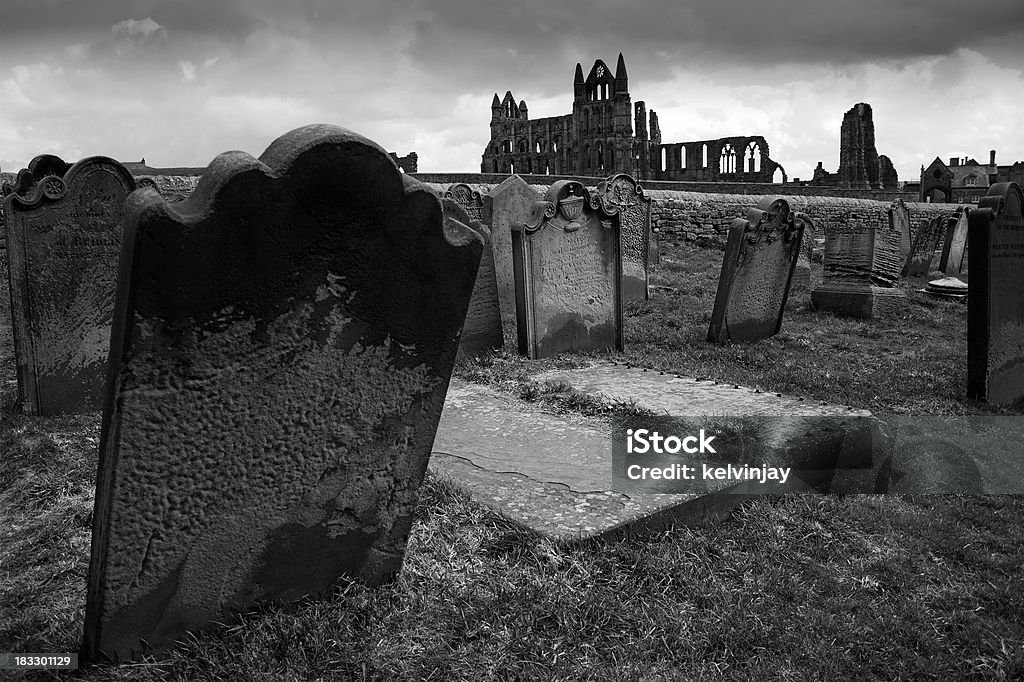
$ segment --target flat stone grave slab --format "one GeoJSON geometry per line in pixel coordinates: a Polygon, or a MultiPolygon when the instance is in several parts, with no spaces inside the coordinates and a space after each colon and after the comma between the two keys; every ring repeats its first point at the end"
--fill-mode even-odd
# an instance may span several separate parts
{"type": "MultiPolygon", "coordinates": [[[[567,540],[595,536],[608,537],[622,531],[654,530],[672,523],[695,523],[724,516],[756,491],[757,482],[738,484],[722,481],[720,491],[728,494],[664,494],[628,495],[612,491],[612,455],[610,426],[575,415],[566,417],[545,412],[525,402],[483,386],[452,380],[438,427],[429,466],[431,472],[462,486],[477,500],[541,534],[567,540]]],[[[803,484],[795,478],[791,485],[798,490],[803,484]]]]}

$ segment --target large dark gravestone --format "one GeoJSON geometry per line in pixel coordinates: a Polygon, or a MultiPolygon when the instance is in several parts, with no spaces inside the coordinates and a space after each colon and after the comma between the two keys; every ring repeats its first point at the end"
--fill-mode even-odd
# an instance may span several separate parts
{"type": "Polygon", "coordinates": [[[504,341],[495,274],[493,250],[490,230],[477,220],[472,218],[462,206],[449,198],[442,200],[444,218],[447,226],[470,229],[480,236],[484,244],[484,248],[458,347],[458,358],[470,358],[490,351],[502,349],[504,341]]]}
{"type": "Polygon", "coordinates": [[[943,238],[946,221],[946,217],[936,217],[928,221],[922,221],[914,238],[913,246],[902,270],[902,277],[926,274],[930,271],[935,252],[943,238]]]}
{"type": "Polygon", "coordinates": [[[525,223],[530,217],[533,206],[540,198],[537,192],[518,176],[514,175],[507,178],[483,197],[484,205],[482,222],[488,226],[491,232],[501,317],[507,333],[510,337],[516,337],[516,294],[512,252],[512,233],[514,228],[525,223]]]}
{"type": "Polygon", "coordinates": [[[535,203],[530,219],[524,224],[514,226],[512,250],[514,260],[519,351],[532,359],[542,358],[573,350],[623,349],[619,212],[607,210],[598,196],[592,196],[580,182],[559,180],[549,188],[544,200],[535,203]]]}
{"type": "Polygon", "coordinates": [[[901,234],[887,225],[873,225],[863,218],[854,217],[849,223],[828,231],[826,235],[822,284],[814,289],[811,296],[812,304],[816,309],[850,317],[871,318],[881,317],[896,313],[904,308],[907,300],[905,292],[897,287],[902,263],[900,256],[901,234]]]}
{"type": "Polygon", "coordinates": [[[113,311],[125,200],[135,186],[131,174],[117,161],[104,157],[90,157],[70,166],[55,156],[38,156],[19,176],[14,191],[5,198],[13,326],[20,398],[27,414],[46,415],[84,412],[101,409],[113,311]]]}
{"type": "Polygon", "coordinates": [[[648,300],[649,294],[649,270],[651,234],[651,199],[645,195],[643,189],[634,178],[627,174],[614,174],[598,185],[597,190],[607,210],[618,210],[621,235],[622,285],[623,302],[648,300]]]}
{"type": "Polygon", "coordinates": [[[285,601],[328,593],[341,575],[378,583],[396,575],[400,567],[482,251],[480,237],[452,222],[444,227],[441,200],[425,186],[402,174],[383,147],[334,125],[312,125],[281,136],[257,159],[239,151],[222,154],[209,165],[189,199],[169,204],[152,188],[136,191],[128,201],[102,433],[83,650],[86,660],[164,652],[186,633],[230,620],[236,613],[268,599],[285,601]]]}
{"type": "Polygon", "coordinates": [[[969,259],[967,393],[969,397],[1001,405],[1014,403],[1024,397],[1024,220],[1021,215],[1024,198],[1018,183],[998,183],[991,186],[987,194],[968,215],[968,255],[969,259]]]}
{"type": "Polygon", "coordinates": [[[783,314],[800,252],[805,223],[803,214],[793,215],[786,199],[766,197],[750,210],[746,219],[735,219],[731,225],[707,340],[715,342],[736,341],[754,341],[774,335],[781,329],[783,314]]]}

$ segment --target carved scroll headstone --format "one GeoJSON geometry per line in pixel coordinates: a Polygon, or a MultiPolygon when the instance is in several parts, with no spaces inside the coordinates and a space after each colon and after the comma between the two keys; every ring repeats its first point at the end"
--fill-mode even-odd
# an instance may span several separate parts
{"type": "Polygon", "coordinates": [[[634,178],[627,174],[614,174],[598,185],[597,192],[601,195],[605,208],[618,211],[621,235],[622,283],[623,302],[630,301],[647,300],[649,296],[649,267],[651,236],[651,199],[645,195],[643,189],[634,178]]]}
{"type": "Polygon", "coordinates": [[[514,175],[507,178],[483,197],[484,209],[482,222],[490,228],[492,240],[501,317],[508,336],[515,337],[517,333],[516,291],[512,252],[512,233],[515,226],[525,223],[530,217],[533,206],[541,196],[519,176],[514,175]]]}
{"type": "Polygon", "coordinates": [[[481,237],[484,247],[471,298],[459,342],[458,358],[468,358],[502,348],[504,341],[495,274],[493,250],[490,231],[487,227],[471,217],[461,205],[448,198],[442,200],[444,217],[446,224],[453,223],[474,231],[481,237]]]}
{"type": "Polygon", "coordinates": [[[817,309],[845,316],[867,318],[878,317],[897,312],[906,305],[906,293],[897,287],[902,263],[900,256],[900,233],[886,225],[873,225],[861,218],[854,217],[848,224],[829,231],[826,236],[823,271],[823,283],[811,292],[812,305],[817,309]]]}
{"type": "Polygon", "coordinates": [[[441,200],[425,186],[402,174],[383,147],[336,126],[312,125],[279,137],[258,160],[240,151],[221,154],[209,166],[189,199],[169,204],[150,188],[133,193],[126,207],[124,249],[112,339],[110,389],[103,422],[83,651],[85,660],[132,657],[142,652],[161,654],[189,631],[205,629],[265,600],[290,600],[327,593],[341,575],[378,583],[399,571],[482,251],[480,236],[442,218],[441,200]]]}
{"type": "Polygon", "coordinates": [[[991,186],[987,194],[969,214],[968,244],[970,284],[968,300],[967,396],[999,405],[1013,404],[1024,397],[1024,219],[1021,214],[1024,201],[1020,185],[1016,183],[998,183],[991,186]]]}
{"type": "Polygon", "coordinates": [[[965,206],[957,210],[955,217],[951,219],[951,228],[947,232],[947,238],[944,240],[939,269],[946,274],[955,276],[961,273],[964,256],[966,249],[970,207],[965,206]]]}
{"type": "Polygon", "coordinates": [[[90,157],[70,166],[57,157],[46,155],[37,157],[19,176],[13,192],[5,198],[13,325],[20,397],[27,414],[42,415],[89,412],[102,406],[122,232],[121,225],[126,198],[135,186],[132,176],[118,161],[104,157],[90,157]]]}
{"type": "Polygon", "coordinates": [[[735,219],[731,225],[708,335],[708,342],[754,341],[771,336],[779,331],[790,287],[800,252],[806,219],[803,214],[793,214],[787,201],[782,198],[764,197],[745,219],[735,219]]]}
{"type": "Polygon", "coordinates": [[[592,196],[580,182],[559,180],[550,187],[543,200],[535,203],[531,217],[526,223],[514,226],[512,250],[514,258],[519,351],[534,360],[573,350],[622,349],[622,307],[618,212],[606,210],[598,196],[592,196]]]}
{"type": "Polygon", "coordinates": [[[935,252],[944,234],[945,217],[937,217],[927,221],[922,221],[917,231],[911,253],[906,261],[902,271],[902,276],[906,276],[926,274],[930,271],[935,252]]]}
{"type": "Polygon", "coordinates": [[[467,184],[463,183],[452,184],[443,194],[441,198],[450,200],[461,207],[472,221],[483,222],[483,197],[480,192],[474,189],[467,184]]]}

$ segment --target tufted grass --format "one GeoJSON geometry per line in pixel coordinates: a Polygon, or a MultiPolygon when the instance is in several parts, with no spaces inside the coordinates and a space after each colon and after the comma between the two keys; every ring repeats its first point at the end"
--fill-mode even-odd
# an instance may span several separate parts
{"type": "MultiPolygon", "coordinates": [[[[793,497],[746,502],[727,523],[673,529],[655,536],[572,543],[542,539],[478,504],[450,482],[428,476],[422,490],[403,571],[394,583],[373,590],[358,583],[341,583],[330,598],[266,607],[183,643],[166,659],[62,674],[30,673],[22,679],[143,680],[452,680],[511,679],[577,680],[1024,679],[1024,497],[793,497]]],[[[869,408],[935,414],[988,413],[962,399],[962,305],[916,298],[904,323],[850,322],[805,311],[795,291],[781,336],[759,344],[718,347],[704,342],[722,252],[680,249],[655,275],[655,283],[685,292],[675,299],[661,293],[629,310],[627,361],[713,378],[869,408]],[[885,367],[903,372],[899,381],[885,377],[885,367]]],[[[22,417],[11,408],[13,363],[0,359],[0,447],[0,652],[75,652],[82,633],[99,424],[98,415],[43,419],[22,417]]],[[[606,405],[555,385],[532,385],[527,364],[508,353],[460,366],[459,374],[559,410],[593,416],[636,409],[628,403],[606,405]]],[[[572,368],[588,358],[544,360],[544,367],[572,368]]]]}

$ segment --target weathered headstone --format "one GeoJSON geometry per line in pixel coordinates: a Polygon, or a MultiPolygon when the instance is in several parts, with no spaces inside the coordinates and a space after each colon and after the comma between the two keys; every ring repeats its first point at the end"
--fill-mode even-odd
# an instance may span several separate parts
{"type": "Polygon", "coordinates": [[[900,233],[900,254],[901,262],[905,263],[909,256],[912,250],[911,222],[909,209],[906,206],[902,199],[898,198],[893,201],[888,210],[889,224],[890,229],[900,233]]]}
{"type": "Polygon", "coordinates": [[[809,291],[817,283],[813,275],[813,254],[816,241],[817,230],[812,219],[804,213],[796,212],[793,218],[803,225],[803,230],[792,283],[803,286],[809,291]]]}
{"type": "Polygon", "coordinates": [[[442,202],[446,226],[453,223],[477,233],[485,243],[471,298],[459,342],[458,358],[469,358],[494,350],[500,350],[504,342],[501,316],[499,308],[490,230],[484,225],[470,216],[461,205],[446,197],[442,202]]]}
{"type": "Polygon", "coordinates": [[[737,341],[754,341],[771,336],[779,331],[794,272],[801,249],[805,221],[793,214],[787,201],[782,198],[764,197],[745,219],[735,219],[731,225],[707,339],[716,342],[737,341]]]}
{"type": "Polygon", "coordinates": [[[873,225],[855,217],[851,222],[828,232],[826,236],[823,271],[823,283],[811,292],[812,305],[817,309],[851,317],[871,318],[884,316],[902,309],[906,302],[906,293],[897,287],[900,275],[900,234],[887,225],[873,225]]]}
{"type": "Polygon", "coordinates": [[[653,228],[650,234],[650,239],[648,253],[648,266],[649,270],[654,270],[660,263],[661,254],[659,238],[657,232],[656,233],[653,228]]]}
{"type": "Polygon", "coordinates": [[[987,194],[969,214],[968,246],[970,276],[968,301],[967,396],[999,405],[1013,404],[1024,397],[1024,219],[1021,214],[1024,201],[1020,185],[1016,183],[998,183],[991,186],[987,194]]]}
{"type": "Polygon", "coordinates": [[[914,275],[926,274],[930,271],[935,252],[944,234],[945,217],[937,217],[930,220],[921,222],[915,236],[912,250],[904,265],[901,273],[904,277],[914,275]]]}
{"type": "Polygon", "coordinates": [[[102,404],[117,277],[125,199],[135,186],[131,174],[117,161],[104,157],[90,157],[70,166],[52,155],[37,157],[19,176],[17,188],[5,199],[13,326],[20,398],[27,414],[50,415],[100,410],[102,404]]]}
{"type": "Polygon", "coordinates": [[[598,185],[597,191],[602,197],[604,206],[609,210],[618,210],[621,240],[620,250],[622,263],[622,301],[640,301],[649,299],[649,249],[651,241],[651,199],[645,195],[642,187],[631,175],[620,173],[611,176],[598,185]]]}
{"type": "Polygon", "coordinates": [[[947,232],[944,242],[939,266],[939,270],[946,274],[957,275],[961,273],[965,250],[966,249],[970,207],[965,206],[959,209],[954,217],[950,219],[951,225],[947,232]]]}
{"type": "Polygon", "coordinates": [[[530,217],[533,206],[541,196],[519,176],[514,175],[507,178],[484,196],[484,218],[481,222],[490,228],[491,233],[501,318],[507,334],[514,338],[517,334],[516,327],[516,294],[512,250],[512,232],[515,227],[524,224],[530,217]]]}
{"type": "Polygon", "coordinates": [[[605,210],[599,196],[593,196],[580,182],[563,180],[553,183],[542,201],[535,202],[530,219],[524,224],[514,226],[512,250],[514,259],[518,340],[520,352],[534,360],[573,350],[622,349],[622,314],[620,248],[618,212],[605,210]]]}
{"type": "Polygon", "coordinates": [[[443,194],[441,198],[451,200],[462,208],[471,220],[479,222],[483,222],[483,197],[480,192],[474,189],[467,184],[463,183],[452,184],[443,194]]]}
{"type": "Polygon", "coordinates": [[[399,170],[384,148],[336,126],[310,125],[275,140],[258,160],[240,151],[221,154],[206,169],[195,192],[185,201],[169,204],[150,188],[134,192],[127,203],[118,299],[112,336],[110,385],[103,423],[83,649],[84,659],[129,658],[143,651],[160,655],[186,633],[226,621],[258,601],[295,599],[328,592],[341,575],[378,583],[399,571],[482,250],[479,236],[452,223],[444,227],[440,198],[399,170]]]}

